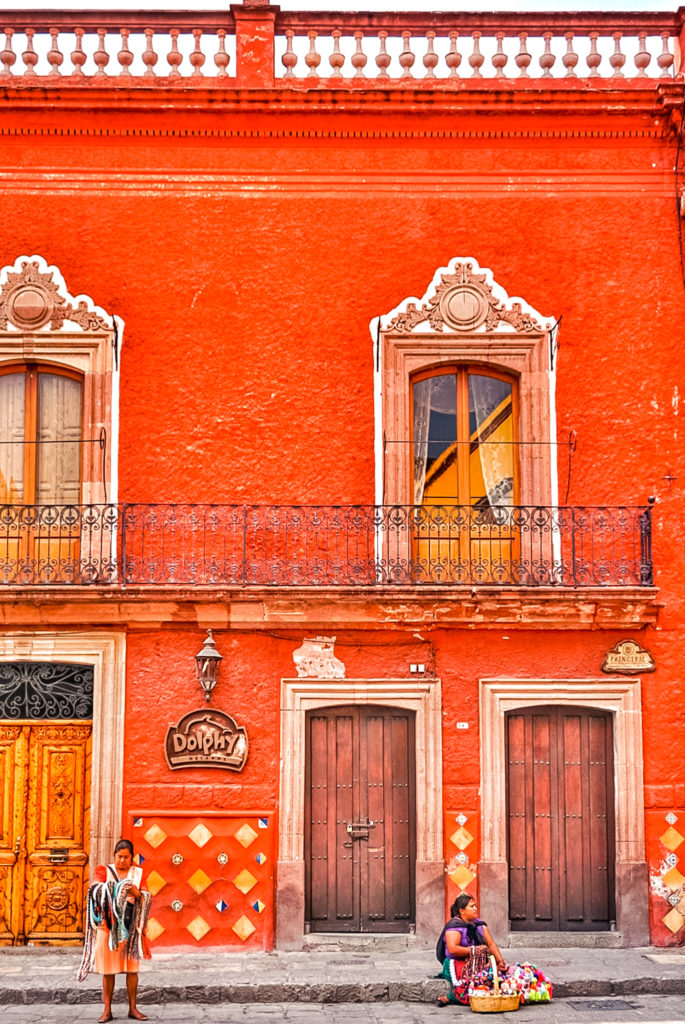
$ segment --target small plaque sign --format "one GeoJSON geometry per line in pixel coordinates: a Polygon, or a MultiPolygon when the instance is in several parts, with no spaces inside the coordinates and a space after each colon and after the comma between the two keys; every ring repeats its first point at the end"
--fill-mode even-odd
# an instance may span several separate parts
{"type": "Polygon", "coordinates": [[[238,725],[231,716],[218,710],[203,708],[191,712],[182,717],[177,725],[169,725],[165,743],[165,755],[168,766],[172,770],[191,767],[212,767],[242,772],[248,756],[248,738],[245,728],[238,725]]]}
{"type": "Polygon", "coordinates": [[[643,648],[636,642],[632,640],[624,640],[619,642],[610,650],[605,655],[601,668],[605,673],[638,674],[647,673],[655,671],[655,663],[649,651],[643,648]]]}

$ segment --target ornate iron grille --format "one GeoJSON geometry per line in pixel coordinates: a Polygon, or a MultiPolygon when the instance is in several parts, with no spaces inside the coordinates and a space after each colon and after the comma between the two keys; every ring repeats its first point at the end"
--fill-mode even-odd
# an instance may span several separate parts
{"type": "Polygon", "coordinates": [[[10,720],[29,719],[92,719],[94,674],[92,666],[58,663],[13,662],[0,664],[0,719],[10,720]]]}
{"type": "Polygon", "coordinates": [[[588,507],[415,505],[288,506],[169,504],[131,504],[94,506],[0,506],[0,586],[80,585],[227,587],[311,587],[466,586],[529,587],[652,586],[651,520],[652,499],[647,507],[588,507]]]}

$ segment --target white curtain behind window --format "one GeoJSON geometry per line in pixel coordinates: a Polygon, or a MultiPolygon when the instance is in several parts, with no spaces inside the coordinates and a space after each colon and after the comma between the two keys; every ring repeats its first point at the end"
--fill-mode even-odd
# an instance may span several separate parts
{"type": "Polygon", "coordinates": [[[25,373],[0,375],[0,454],[0,504],[19,504],[24,500],[23,495],[25,407],[25,373]]]}

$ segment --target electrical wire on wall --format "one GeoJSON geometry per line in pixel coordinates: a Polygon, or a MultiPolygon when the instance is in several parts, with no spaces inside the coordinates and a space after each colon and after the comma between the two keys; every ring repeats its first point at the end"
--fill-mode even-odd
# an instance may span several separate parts
{"type": "Polygon", "coordinates": [[[683,145],[683,136],[685,128],[685,95],[684,97],[677,139],[674,171],[675,183],[675,193],[680,265],[682,282],[685,290],[685,247],[683,235],[683,211],[682,206],[685,199],[685,189],[681,197],[680,161],[683,145]]]}

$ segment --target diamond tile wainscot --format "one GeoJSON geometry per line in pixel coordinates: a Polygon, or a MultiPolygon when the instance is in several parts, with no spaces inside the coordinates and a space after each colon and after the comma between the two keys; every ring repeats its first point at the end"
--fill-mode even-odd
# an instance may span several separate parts
{"type": "Polygon", "coordinates": [[[132,838],[144,871],[143,882],[153,895],[148,935],[154,947],[202,947],[219,946],[230,949],[271,949],[273,945],[273,812],[217,813],[192,816],[182,813],[137,811],[130,816],[132,838]]]}

